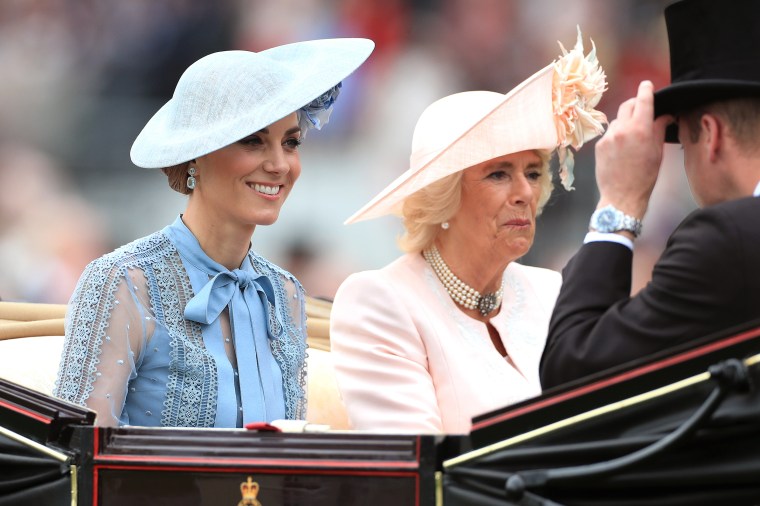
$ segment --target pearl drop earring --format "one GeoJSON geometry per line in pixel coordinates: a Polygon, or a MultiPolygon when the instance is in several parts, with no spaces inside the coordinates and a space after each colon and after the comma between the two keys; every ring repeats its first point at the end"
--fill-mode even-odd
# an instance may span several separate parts
{"type": "Polygon", "coordinates": [[[448,221],[445,221],[441,223],[441,228],[444,230],[448,230],[450,225],[448,221]]]}

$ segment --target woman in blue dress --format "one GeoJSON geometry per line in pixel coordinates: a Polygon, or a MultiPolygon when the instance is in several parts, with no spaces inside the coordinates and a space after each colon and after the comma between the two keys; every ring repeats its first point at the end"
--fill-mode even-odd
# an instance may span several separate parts
{"type": "Polygon", "coordinates": [[[189,427],[243,427],[246,423],[305,418],[305,360],[306,338],[304,292],[297,278],[253,252],[250,241],[257,225],[273,225],[301,170],[298,148],[307,130],[325,125],[343,80],[369,56],[375,44],[365,39],[327,39],[290,44],[260,52],[228,51],[211,54],[192,64],[180,78],[172,98],[150,119],[133,144],[130,157],[138,167],[163,169],[173,189],[189,196],[185,212],[162,230],[124,246],[92,262],[83,273],[72,296],[66,318],[65,341],[55,392],[58,397],[94,409],[98,425],[182,426],[189,427]]]}

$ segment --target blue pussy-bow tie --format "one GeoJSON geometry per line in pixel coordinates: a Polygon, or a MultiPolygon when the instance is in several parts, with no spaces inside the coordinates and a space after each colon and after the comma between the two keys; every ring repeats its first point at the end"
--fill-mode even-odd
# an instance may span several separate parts
{"type": "Polygon", "coordinates": [[[281,380],[273,371],[273,360],[268,339],[278,337],[284,330],[276,307],[274,290],[270,281],[266,276],[253,274],[239,269],[218,273],[187,303],[184,313],[187,319],[203,324],[210,324],[217,320],[222,311],[229,305],[229,315],[239,376],[241,412],[237,414],[239,427],[246,423],[271,420],[284,417],[284,407],[281,389],[281,380]]]}
{"type": "Polygon", "coordinates": [[[232,302],[230,319],[234,321],[234,309],[238,304],[243,303],[250,307],[251,300],[246,300],[257,295],[266,312],[268,308],[267,302],[273,306],[273,311],[277,324],[273,330],[271,318],[267,318],[267,329],[270,337],[275,338],[282,334],[283,328],[278,311],[276,309],[276,300],[273,287],[270,280],[264,275],[253,275],[240,269],[222,272],[214,276],[186,305],[184,314],[187,319],[204,324],[209,324],[217,319],[223,310],[232,302]]]}

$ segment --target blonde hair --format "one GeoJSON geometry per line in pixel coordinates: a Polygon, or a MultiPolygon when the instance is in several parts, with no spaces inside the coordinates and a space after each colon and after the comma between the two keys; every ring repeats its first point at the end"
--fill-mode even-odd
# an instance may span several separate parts
{"type": "MultiPolygon", "coordinates": [[[[461,201],[461,192],[463,169],[432,183],[414,193],[405,199],[402,209],[402,215],[405,231],[398,240],[398,244],[402,251],[409,253],[419,252],[431,246],[442,229],[440,224],[452,218],[458,211],[461,201]]],[[[540,214],[553,192],[553,176],[550,166],[551,157],[553,152],[548,150],[533,150],[540,158],[542,163],[541,192],[539,197],[537,214],[540,214]]]]}

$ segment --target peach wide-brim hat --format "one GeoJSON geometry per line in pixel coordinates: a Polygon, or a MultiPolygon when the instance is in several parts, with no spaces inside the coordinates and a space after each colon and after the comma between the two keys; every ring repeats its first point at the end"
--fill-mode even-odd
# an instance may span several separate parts
{"type": "Polygon", "coordinates": [[[237,50],[212,53],[193,63],[180,77],[172,98],[154,114],[134,141],[130,154],[133,164],[145,168],[163,168],[183,163],[227,146],[311,104],[334,90],[325,106],[331,107],[337,92],[336,87],[368,58],[374,48],[374,41],[361,38],[336,38],[291,43],[259,52],[237,50]]]}
{"type": "Polygon", "coordinates": [[[562,57],[537,72],[506,94],[488,91],[470,91],[447,96],[428,106],[417,122],[413,135],[409,169],[400,176],[345,222],[349,224],[390,214],[400,214],[405,199],[426,186],[456,172],[504,155],[529,150],[560,150],[560,177],[565,188],[572,189],[572,153],[566,149],[569,145],[576,149],[603,132],[606,118],[603,113],[594,109],[606,88],[606,77],[596,58],[595,47],[584,57],[581,33],[578,29],[578,40],[575,47],[569,52],[562,48],[562,57]]]}

